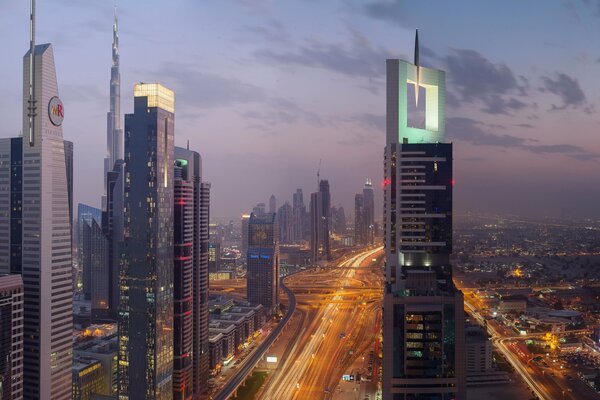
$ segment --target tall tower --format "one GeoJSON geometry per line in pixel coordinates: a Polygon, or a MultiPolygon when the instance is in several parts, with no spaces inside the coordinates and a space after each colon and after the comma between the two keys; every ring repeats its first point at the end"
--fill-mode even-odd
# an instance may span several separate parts
{"type": "Polygon", "coordinates": [[[180,338],[175,340],[174,381],[174,399],[188,399],[191,394],[197,399],[205,390],[209,371],[209,334],[208,330],[209,320],[208,295],[209,287],[209,216],[210,184],[202,181],[202,161],[199,152],[176,146],[175,151],[175,208],[175,322],[175,333],[180,338]],[[186,356],[187,340],[188,335],[192,339],[190,355],[186,356]],[[187,385],[183,378],[187,378],[186,371],[191,371],[191,385],[187,385]],[[186,321],[190,315],[187,311],[191,311],[191,321],[186,321]],[[186,294],[191,291],[191,295],[186,294]]]}
{"type": "Polygon", "coordinates": [[[123,158],[123,133],[120,122],[121,117],[120,108],[120,76],[119,63],[120,59],[119,50],[118,23],[115,7],[113,27],[112,60],[110,84],[110,108],[107,114],[107,155],[104,161],[104,183],[102,201],[102,209],[106,212],[107,200],[107,174],[112,171],[116,161],[123,158]]]}
{"type": "Polygon", "coordinates": [[[174,154],[174,92],[159,84],[139,84],[134,86],[134,113],[125,115],[126,136],[125,181],[124,205],[125,217],[120,276],[120,303],[118,320],[119,346],[119,399],[150,399],[154,400],[171,399],[173,395],[173,240],[172,230],[174,225],[173,209],[174,183],[173,176],[174,154]]]}
{"type": "Polygon", "coordinates": [[[252,213],[249,220],[248,229],[247,274],[247,299],[250,303],[263,305],[269,314],[275,312],[279,302],[279,255],[278,232],[276,214],[267,213],[262,215],[252,213]]]}
{"type": "Polygon", "coordinates": [[[387,128],[386,133],[384,197],[386,268],[383,320],[383,400],[424,398],[465,400],[466,393],[463,294],[453,285],[450,258],[452,251],[452,144],[444,141],[445,75],[443,71],[419,66],[418,48],[416,44],[414,64],[396,59],[387,59],[387,128]],[[424,120],[415,120],[409,110],[419,113],[424,106],[424,120]]]}
{"type": "Polygon", "coordinates": [[[363,188],[364,214],[364,226],[366,238],[365,244],[370,245],[374,243],[375,226],[374,217],[374,193],[372,184],[370,179],[367,179],[363,188]]]}

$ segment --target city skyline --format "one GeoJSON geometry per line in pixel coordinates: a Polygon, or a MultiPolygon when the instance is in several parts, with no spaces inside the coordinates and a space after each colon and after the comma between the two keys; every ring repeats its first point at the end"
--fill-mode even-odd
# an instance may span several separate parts
{"type": "MultiPolygon", "coordinates": [[[[443,66],[449,75],[448,138],[462,145],[455,155],[457,212],[471,211],[564,216],[597,216],[593,201],[597,196],[595,185],[589,185],[599,150],[591,134],[598,124],[593,114],[597,86],[591,73],[598,62],[583,40],[597,31],[593,7],[582,2],[563,2],[544,7],[546,19],[527,18],[541,6],[511,2],[497,5],[457,2],[453,9],[464,10],[463,16],[440,24],[439,16],[425,20],[426,1],[403,12],[401,2],[333,3],[327,5],[300,3],[284,8],[267,1],[243,1],[205,7],[179,0],[162,16],[165,26],[154,32],[146,32],[138,21],[159,13],[162,7],[153,2],[133,13],[133,3],[118,4],[124,113],[131,111],[131,88],[134,82],[158,80],[175,89],[183,105],[178,124],[180,146],[189,138],[191,145],[206,154],[206,178],[212,182],[216,207],[213,216],[236,217],[258,201],[265,201],[271,193],[285,201],[297,186],[313,192],[319,159],[323,159],[322,173],[334,183],[333,198],[349,210],[353,205],[353,186],[370,176],[377,188],[381,180],[379,141],[383,139],[383,58],[404,57],[412,52],[412,28],[421,27],[422,64],[443,66]],[[269,183],[259,183],[240,196],[235,196],[232,182],[243,182],[262,172],[273,175],[269,183]],[[313,27],[307,17],[293,23],[292,13],[304,17],[314,8],[331,23],[329,29],[313,27]],[[174,22],[180,19],[187,28],[197,31],[197,43],[188,51],[190,40],[182,37],[174,22]],[[494,14],[494,24],[514,22],[512,31],[485,29],[484,16],[494,14]],[[163,56],[149,58],[150,46],[175,43],[163,56]],[[343,103],[320,94],[321,87],[344,96],[343,103]],[[237,18],[221,23],[225,14],[235,14],[237,18]],[[442,35],[441,27],[454,31],[454,35],[442,35]],[[560,23],[566,28],[559,32],[552,29],[560,23]],[[323,146],[308,146],[317,138],[323,146]],[[476,201],[473,193],[484,193],[476,201]],[[345,163],[346,155],[356,162],[345,163]],[[527,55],[536,50],[535,59],[527,55]]],[[[102,185],[100,148],[104,147],[114,4],[97,0],[88,5],[65,9],[42,2],[38,5],[39,42],[52,41],[58,53],[61,94],[69,118],[65,118],[65,138],[75,142],[77,167],[75,201],[100,207],[97,193],[102,185]]],[[[6,43],[6,74],[16,75],[20,67],[14,56],[22,56],[26,35],[26,5],[8,1],[0,6],[0,35],[18,39],[6,43]]],[[[18,83],[9,81],[0,108],[7,135],[14,136],[21,130],[16,108],[21,95],[18,83]]],[[[376,204],[381,205],[381,191],[376,189],[376,204]]],[[[439,15],[449,6],[441,5],[439,15]]]]}

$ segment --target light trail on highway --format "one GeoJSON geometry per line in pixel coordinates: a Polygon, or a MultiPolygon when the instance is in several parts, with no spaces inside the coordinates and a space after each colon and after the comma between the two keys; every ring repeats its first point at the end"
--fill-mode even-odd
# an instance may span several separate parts
{"type": "Polygon", "coordinates": [[[353,358],[368,347],[365,343],[372,343],[376,336],[368,328],[374,326],[374,321],[381,306],[381,293],[378,297],[365,290],[365,297],[360,296],[361,292],[355,289],[356,285],[368,287],[378,284],[381,274],[369,273],[367,268],[358,269],[383,249],[380,247],[375,249],[369,249],[339,263],[337,267],[325,269],[316,273],[312,272],[297,274],[292,281],[288,281],[289,287],[294,291],[294,283],[301,282],[303,288],[318,279],[320,289],[326,280],[330,279],[331,290],[330,301],[324,300],[322,294],[296,294],[299,305],[303,304],[308,308],[312,318],[307,318],[307,324],[294,341],[288,359],[283,360],[262,394],[262,399],[316,399],[329,398],[342,373],[352,363],[353,358]],[[311,304],[315,296],[319,296],[318,309],[311,309],[311,304]],[[343,307],[344,303],[352,305],[352,307],[343,307]]]}

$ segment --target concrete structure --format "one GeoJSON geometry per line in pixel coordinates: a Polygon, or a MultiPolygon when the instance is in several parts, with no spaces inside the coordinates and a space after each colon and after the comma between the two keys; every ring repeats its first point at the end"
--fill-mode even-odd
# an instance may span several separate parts
{"type": "Polygon", "coordinates": [[[174,92],[159,84],[136,84],[134,88],[134,113],[125,115],[125,219],[120,276],[119,341],[119,399],[123,400],[133,398],[171,399],[173,394],[173,235],[164,233],[173,230],[173,191],[174,139],[174,92]]]}
{"type": "Polygon", "coordinates": [[[102,201],[102,210],[107,211],[108,183],[108,175],[114,168],[116,161],[123,159],[123,131],[121,127],[120,98],[120,79],[119,62],[120,60],[119,51],[118,23],[115,9],[113,28],[112,59],[110,86],[110,108],[107,114],[107,140],[106,157],[104,160],[104,181],[102,201]]]}
{"type": "Polygon", "coordinates": [[[23,399],[23,313],[24,309],[23,298],[23,282],[20,274],[4,275],[0,276],[0,398],[3,400],[19,400],[23,399]]]}
{"type": "Polygon", "coordinates": [[[508,312],[524,312],[527,307],[527,297],[522,295],[507,295],[501,297],[498,306],[498,311],[503,313],[508,312]]]}
{"type": "Polygon", "coordinates": [[[260,216],[253,213],[250,218],[248,226],[247,276],[247,301],[253,304],[261,304],[265,309],[268,314],[275,312],[279,304],[279,281],[280,277],[279,268],[279,254],[278,231],[276,219],[276,214],[267,214],[260,216]]]}
{"type": "Polygon", "coordinates": [[[209,337],[208,326],[209,320],[208,301],[209,279],[209,211],[210,185],[202,180],[202,161],[199,153],[185,148],[175,147],[175,154],[175,278],[175,321],[174,398],[186,399],[190,396],[198,397],[206,388],[205,383],[208,378],[209,362],[209,337]]]}
{"type": "Polygon", "coordinates": [[[466,335],[466,343],[465,347],[466,351],[466,369],[468,376],[473,375],[490,372],[492,369],[492,343],[486,332],[480,326],[470,326],[465,329],[466,335]]]}
{"type": "Polygon", "coordinates": [[[99,362],[101,366],[100,373],[102,377],[102,385],[98,388],[96,388],[94,394],[98,394],[114,396],[117,396],[118,382],[117,376],[118,368],[118,339],[117,335],[113,333],[106,336],[84,341],[76,345],[73,352],[75,359],[84,360],[94,360],[99,362]]]}
{"type": "Polygon", "coordinates": [[[71,371],[72,295],[73,291],[71,201],[72,184],[67,166],[71,158],[68,146],[62,138],[63,105],[59,98],[52,44],[34,46],[33,58],[28,51],[23,60],[23,132],[28,132],[25,138],[0,139],[0,273],[22,274],[24,287],[24,346],[24,371],[23,395],[25,399],[37,399],[43,394],[50,394],[53,399],[71,399],[71,371]],[[33,100],[30,104],[30,70],[33,76],[32,94],[33,100]]]}
{"type": "Polygon", "coordinates": [[[382,380],[384,400],[404,400],[420,398],[447,400],[462,400],[466,399],[465,344],[463,295],[453,284],[450,257],[452,250],[452,144],[444,143],[444,122],[445,76],[443,71],[422,67],[418,61],[418,44],[415,45],[415,64],[398,60],[387,60],[387,126],[386,133],[384,198],[386,268],[383,320],[383,359],[382,380]],[[408,110],[412,105],[410,96],[414,92],[415,108],[426,106],[423,127],[413,127],[408,110]]]}

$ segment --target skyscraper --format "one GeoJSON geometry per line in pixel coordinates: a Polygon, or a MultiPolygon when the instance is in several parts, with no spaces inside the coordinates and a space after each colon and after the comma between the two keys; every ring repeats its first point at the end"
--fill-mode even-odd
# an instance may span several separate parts
{"type": "Polygon", "coordinates": [[[187,160],[176,160],[174,174],[175,181],[174,188],[174,290],[173,337],[173,400],[184,400],[193,397],[193,359],[194,355],[193,348],[193,272],[194,262],[193,255],[194,221],[194,191],[193,182],[188,178],[186,169],[187,160]]]}
{"type": "Polygon", "coordinates": [[[274,194],[273,193],[270,197],[269,202],[269,213],[276,213],[277,211],[277,202],[276,198],[274,194]]]}
{"type": "Polygon", "coordinates": [[[174,398],[188,398],[192,395],[196,399],[205,389],[209,371],[209,313],[208,302],[209,280],[209,216],[210,184],[202,181],[202,161],[199,153],[188,149],[175,147],[176,202],[175,229],[175,311],[176,317],[175,334],[179,336],[175,339],[174,382],[174,398]],[[187,383],[191,369],[191,386],[187,383]],[[191,310],[191,325],[188,317],[191,310]],[[191,302],[188,293],[191,288],[191,302]],[[184,267],[178,272],[178,266],[184,267]],[[188,341],[188,335],[191,339],[191,345],[188,341]],[[180,327],[176,327],[179,319],[180,327]],[[191,347],[191,351],[186,350],[191,347]],[[186,380],[181,379],[185,376],[186,380]]]}
{"type": "Polygon", "coordinates": [[[279,242],[282,244],[291,244],[293,240],[293,214],[291,205],[286,201],[279,209],[277,212],[277,220],[279,232],[279,242]]]}
{"type": "Polygon", "coordinates": [[[101,279],[106,280],[106,284],[108,288],[108,308],[106,311],[108,317],[116,320],[119,306],[119,282],[120,260],[120,250],[123,243],[124,219],[124,160],[117,160],[114,165],[113,170],[107,174],[107,186],[106,209],[102,214],[102,228],[107,240],[108,248],[106,274],[101,279]]]}
{"type": "Polygon", "coordinates": [[[118,24],[115,8],[113,27],[112,60],[110,86],[110,108],[107,114],[107,154],[104,160],[104,183],[102,201],[102,210],[105,211],[107,204],[107,192],[108,182],[107,177],[109,172],[113,171],[114,165],[117,160],[123,159],[123,132],[121,128],[120,99],[120,75],[119,64],[120,60],[119,49],[118,24]]]}
{"type": "Polygon", "coordinates": [[[82,273],[83,291],[85,299],[90,301],[92,292],[92,260],[93,253],[91,248],[93,239],[91,235],[91,230],[85,227],[91,227],[94,220],[100,224],[102,217],[102,211],[94,207],[80,203],[78,206],[77,225],[78,223],[78,242],[77,257],[79,267],[82,273]]]}
{"type": "Polygon", "coordinates": [[[364,205],[364,195],[360,193],[355,195],[355,216],[354,221],[355,245],[364,245],[367,243],[366,234],[365,218],[364,205]]]}
{"type": "Polygon", "coordinates": [[[248,224],[250,219],[250,215],[248,214],[243,214],[241,218],[241,245],[242,255],[246,255],[248,248],[248,224]]]}
{"type": "Polygon", "coordinates": [[[293,203],[292,207],[293,219],[292,223],[293,225],[293,242],[298,243],[305,240],[306,236],[306,225],[308,225],[306,219],[306,207],[303,201],[303,194],[302,189],[297,189],[293,196],[293,203]]]}
{"type": "Polygon", "coordinates": [[[279,302],[279,256],[278,233],[276,218],[276,214],[267,213],[261,216],[252,213],[248,225],[247,279],[247,299],[250,303],[263,305],[268,314],[275,312],[279,302]]]}
{"type": "Polygon", "coordinates": [[[465,399],[465,364],[463,295],[453,285],[450,258],[452,248],[452,144],[444,143],[444,122],[445,76],[443,71],[420,66],[418,62],[418,48],[416,44],[414,64],[398,60],[387,60],[387,125],[385,157],[385,188],[384,199],[386,263],[386,279],[384,295],[383,338],[383,400],[404,400],[421,398],[442,400],[465,399]],[[408,113],[409,100],[414,100],[417,106],[426,102],[424,127],[415,127],[408,113]]]}
{"type": "Polygon", "coordinates": [[[10,275],[0,275],[0,388],[0,398],[3,400],[21,400],[23,397],[23,313],[24,309],[23,298],[23,283],[21,275],[17,274],[10,275]]]}
{"type": "Polygon", "coordinates": [[[159,84],[147,84],[141,83],[134,86],[134,113],[125,115],[125,217],[120,276],[120,304],[118,321],[119,341],[119,396],[121,400],[132,398],[172,399],[173,393],[173,236],[173,220],[174,110],[174,92],[159,84]]]}
{"type": "Polygon", "coordinates": [[[364,227],[366,235],[366,240],[365,244],[370,245],[374,243],[375,230],[374,213],[374,196],[373,187],[370,179],[367,179],[363,189],[364,215],[364,227]]]}
{"type": "Polygon", "coordinates": [[[311,213],[311,248],[312,262],[316,263],[322,260],[330,260],[330,240],[331,218],[331,202],[329,188],[329,184],[327,180],[321,180],[319,183],[319,191],[311,194],[311,201],[310,205],[311,213]]]}
{"type": "Polygon", "coordinates": [[[0,181],[6,182],[4,196],[0,196],[0,209],[10,210],[0,217],[0,237],[7,238],[0,246],[0,273],[22,274],[23,279],[25,308],[24,312],[23,395],[25,399],[34,399],[49,393],[56,399],[67,399],[71,398],[72,316],[72,245],[70,213],[70,189],[67,162],[72,157],[64,151],[69,149],[62,136],[63,105],[58,96],[53,50],[50,44],[34,46],[33,57],[30,49],[23,59],[24,74],[23,81],[23,132],[28,132],[26,138],[0,139],[0,165],[7,168],[0,168],[0,181]],[[29,101],[30,82],[30,70],[33,74],[32,89],[33,103],[29,101]],[[31,103],[38,105],[34,109],[30,108],[31,103]]]}

